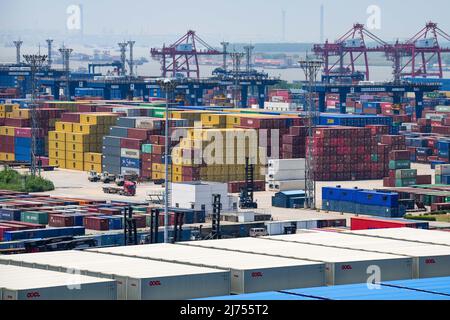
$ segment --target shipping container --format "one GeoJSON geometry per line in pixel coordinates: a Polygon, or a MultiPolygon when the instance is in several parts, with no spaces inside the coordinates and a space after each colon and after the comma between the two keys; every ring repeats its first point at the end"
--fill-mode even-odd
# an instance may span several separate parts
{"type": "Polygon", "coordinates": [[[9,256],[0,256],[0,264],[7,264],[64,272],[68,270],[79,270],[82,275],[113,279],[117,281],[117,298],[121,300],[180,300],[230,294],[230,272],[225,270],[148,260],[88,252],[76,251],[62,251],[58,252],[51,252],[13,255],[9,256]]]}
{"type": "Polygon", "coordinates": [[[208,267],[224,269],[231,271],[231,293],[237,294],[242,293],[258,292],[270,290],[283,290],[289,288],[293,288],[308,287],[325,284],[325,267],[323,263],[310,262],[306,261],[235,252],[228,252],[225,256],[223,251],[214,249],[195,247],[188,247],[183,245],[161,244],[154,245],[131,246],[111,248],[91,249],[88,251],[147,259],[189,264],[208,267]]]}
{"type": "Polygon", "coordinates": [[[380,229],[370,230],[352,231],[352,233],[374,237],[403,240],[409,241],[417,243],[423,243],[436,244],[450,246],[450,237],[449,233],[441,231],[435,230],[430,230],[407,228],[397,228],[393,229],[380,229]]]}
{"type": "Polygon", "coordinates": [[[269,237],[274,240],[317,245],[374,252],[401,255],[408,256],[413,258],[413,277],[418,278],[439,277],[450,276],[450,248],[446,246],[428,244],[412,243],[407,241],[369,237],[365,237],[360,235],[337,232],[309,231],[300,233],[293,235],[288,235],[269,237]]]}
{"type": "Polygon", "coordinates": [[[390,254],[385,254],[346,249],[324,247],[322,246],[277,241],[273,240],[256,238],[244,238],[240,239],[234,239],[203,241],[184,242],[188,245],[222,249],[229,251],[238,251],[282,257],[301,259],[326,263],[326,267],[327,285],[332,285],[358,283],[366,282],[367,278],[367,271],[370,266],[376,265],[381,269],[381,281],[408,279],[412,279],[413,275],[412,258],[390,254]]]}
{"type": "Polygon", "coordinates": [[[115,280],[81,275],[74,273],[60,272],[27,268],[16,266],[0,264],[0,300],[116,300],[117,294],[117,285],[115,280]]]}

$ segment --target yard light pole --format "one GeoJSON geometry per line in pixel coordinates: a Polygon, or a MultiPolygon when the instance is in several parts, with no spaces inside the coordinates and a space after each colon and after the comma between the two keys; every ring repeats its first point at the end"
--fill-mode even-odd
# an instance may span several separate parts
{"type": "Polygon", "coordinates": [[[169,159],[170,155],[169,144],[169,103],[170,94],[174,91],[177,85],[173,79],[165,78],[158,81],[159,86],[165,93],[166,100],[165,115],[165,155],[164,159],[165,169],[165,182],[164,205],[164,242],[169,244],[169,236],[168,232],[169,216],[168,210],[169,206],[169,159]]]}

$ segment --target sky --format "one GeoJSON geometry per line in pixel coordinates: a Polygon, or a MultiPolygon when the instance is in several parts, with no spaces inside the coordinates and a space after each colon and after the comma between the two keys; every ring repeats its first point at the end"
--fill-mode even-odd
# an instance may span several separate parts
{"type": "Polygon", "coordinates": [[[0,0],[0,33],[37,32],[66,33],[67,7],[72,4],[81,4],[83,9],[84,34],[92,35],[115,34],[157,36],[166,36],[171,38],[175,35],[182,35],[189,29],[196,30],[199,35],[209,40],[224,40],[234,42],[282,42],[282,11],[286,11],[286,42],[318,42],[320,38],[320,5],[324,4],[325,14],[325,39],[334,40],[351,28],[352,24],[356,22],[365,23],[371,16],[366,12],[369,6],[374,5],[380,8],[378,29],[372,31],[383,40],[405,39],[412,36],[424,26],[426,21],[435,21],[445,32],[450,33],[450,20],[448,16],[450,9],[450,1],[446,0],[377,0],[308,0],[190,0],[127,0],[0,0]]]}

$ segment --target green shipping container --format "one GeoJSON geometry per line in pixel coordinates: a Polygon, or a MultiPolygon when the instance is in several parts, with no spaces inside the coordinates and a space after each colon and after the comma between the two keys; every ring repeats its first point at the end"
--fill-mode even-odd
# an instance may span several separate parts
{"type": "Polygon", "coordinates": [[[48,223],[48,214],[47,212],[33,211],[26,211],[21,213],[21,221],[23,222],[39,224],[43,225],[47,225],[48,223]]]}
{"type": "Polygon", "coordinates": [[[415,178],[417,177],[417,170],[415,169],[401,169],[395,171],[396,179],[400,179],[415,178]]]}
{"type": "Polygon", "coordinates": [[[142,153],[144,153],[151,154],[152,152],[152,144],[143,144],[142,147],[142,153]]]}
{"type": "Polygon", "coordinates": [[[377,154],[371,154],[371,161],[374,162],[378,162],[379,158],[377,154]]]}
{"type": "Polygon", "coordinates": [[[441,175],[435,175],[435,184],[441,184],[442,180],[441,177],[441,175]]]}
{"type": "Polygon", "coordinates": [[[165,116],[165,111],[163,110],[154,110],[153,113],[153,117],[158,118],[164,118],[165,116]]]}
{"type": "Polygon", "coordinates": [[[391,170],[406,169],[410,169],[411,164],[410,160],[390,160],[389,163],[389,169],[391,170]]]}
{"type": "Polygon", "coordinates": [[[416,184],[417,182],[415,178],[408,178],[406,179],[396,179],[396,187],[408,187],[416,184]]]}

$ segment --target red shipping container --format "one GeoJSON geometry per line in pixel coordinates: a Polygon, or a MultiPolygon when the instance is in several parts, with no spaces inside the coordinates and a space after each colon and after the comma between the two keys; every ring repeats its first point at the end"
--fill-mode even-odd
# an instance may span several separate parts
{"type": "Polygon", "coordinates": [[[431,204],[431,211],[433,212],[440,211],[444,211],[450,210],[450,203],[435,203],[431,204]]]}
{"type": "Polygon", "coordinates": [[[121,138],[120,143],[121,143],[120,146],[122,148],[132,149],[139,150],[141,149],[142,141],[142,140],[137,139],[125,138],[121,138]]]}
{"type": "Polygon", "coordinates": [[[6,118],[5,123],[6,126],[17,127],[30,127],[31,122],[30,121],[29,119],[15,118],[6,118]]]}
{"type": "Polygon", "coordinates": [[[93,216],[83,217],[83,224],[85,228],[90,230],[105,231],[109,230],[109,219],[107,218],[102,218],[93,216]]]}
{"type": "Polygon", "coordinates": [[[98,212],[104,215],[120,215],[122,214],[122,210],[119,208],[98,208],[98,212]]]}
{"type": "Polygon", "coordinates": [[[151,157],[151,162],[154,163],[162,163],[163,159],[162,155],[160,155],[152,154],[151,157]]]}
{"type": "Polygon", "coordinates": [[[389,153],[389,160],[410,160],[411,153],[407,150],[394,150],[389,153]]]}
{"type": "Polygon", "coordinates": [[[403,228],[407,227],[412,228],[416,228],[415,223],[411,222],[411,223],[399,221],[395,221],[372,218],[355,217],[351,217],[351,230],[364,230],[373,229],[396,228],[403,228]]]}
{"type": "MultiPolygon", "coordinates": [[[[151,135],[150,138],[150,143],[152,144],[161,145],[165,145],[165,136],[159,135],[151,135]]],[[[170,143],[170,138],[169,140],[169,145],[170,143]]]]}
{"type": "Polygon", "coordinates": [[[61,117],[61,121],[65,122],[80,123],[80,117],[81,113],[64,113],[61,117]]]}
{"type": "Polygon", "coordinates": [[[144,129],[140,129],[130,128],[128,130],[128,138],[144,140],[147,140],[148,138],[148,130],[144,129]]]}
{"type": "Polygon", "coordinates": [[[162,145],[155,145],[155,143],[152,147],[152,153],[156,155],[163,155],[165,150],[165,147],[162,145]]]}
{"type": "Polygon", "coordinates": [[[54,227],[69,227],[74,226],[74,217],[60,214],[51,214],[49,217],[49,226],[54,227]]]}
{"type": "Polygon", "coordinates": [[[430,175],[417,175],[416,180],[416,184],[421,185],[427,185],[432,184],[432,176],[430,175]]]}

